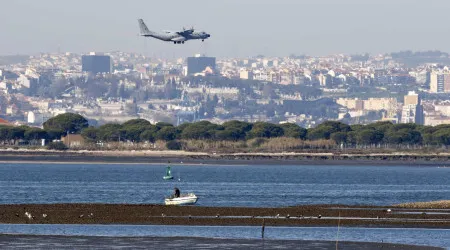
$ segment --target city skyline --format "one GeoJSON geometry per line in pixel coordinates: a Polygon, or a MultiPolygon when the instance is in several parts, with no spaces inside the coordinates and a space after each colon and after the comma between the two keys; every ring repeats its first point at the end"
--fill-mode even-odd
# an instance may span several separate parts
{"type": "Polygon", "coordinates": [[[445,23],[445,7],[450,7],[450,3],[442,1],[430,1],[426,5],[416,1],[367,1],[363,2],[352,0],[335,2],[327,0],[313,1],[263,1],[248,0],[243,3],[236,0],[216,2],[212,4],[206,1],[153,3],[142,1],[135,1],[127,6],[115,1],[100,1],[90,2],[83,0],[72,3],[49,0],[36,2],[21,0],[4,3],[4,8],[16,11],[6,11],[0,18],[3,25],[3,38],[0,42],[0,55],[35,54],[42,52],[67,51],[78,53],[92,51],[125,51],[141,53],[151,56],[165,58],[183,57],[197,53],[222,57],[242,57],[260,54],[268,56],[285,56],[292,54],[326,55],[340,53],[380,53],[407,50],[437,50],[448,51],[449,38],[438,24],[445,23]],[[199,30],[210,32],[212,36],[210,41],[200,42],[189,42],[181,46],[154,41],[137,36],[138,32],[137,18],[143,18],[148,21],[149,28],[156,31],[168,29],[175,30],[192,26],[199,30]]]}

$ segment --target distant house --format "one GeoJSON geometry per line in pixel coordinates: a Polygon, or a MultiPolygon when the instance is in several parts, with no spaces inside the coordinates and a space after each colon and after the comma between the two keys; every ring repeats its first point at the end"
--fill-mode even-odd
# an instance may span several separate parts
{"type": "Polygon", "coordinates": [[[61,141],[68,147],[79,147],[83,145],[84,145],[85,141],[83,137],[79,134],[68,134],[68,135],[61,137],[61,141]]]}
{"type": "Polygon", "coordinates": [[[14,125],[5,120],[0,118],[0,126],[12,126],[14,125]]]}

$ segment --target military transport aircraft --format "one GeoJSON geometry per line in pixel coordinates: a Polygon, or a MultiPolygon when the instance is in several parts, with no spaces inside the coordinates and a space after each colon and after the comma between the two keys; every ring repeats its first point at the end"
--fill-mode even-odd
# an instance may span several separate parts
{"type": "Polygon", "coordinates": [[[197,32],[193,29],[195,28],[185,29],[184,27],[182,31],[175,32],[169,31],[164,31],[164,33],[160,33],[154,32],[149,30],[146,25],[142,19],[138,19],[138,21],[140,29],[140,35],[146,37],[151,37],[164,41],[172,42],[175,44],[183,44],[186,42],[184,41],[192,40],[196,40],[200,39],[203,41],[209,38],[211,35],[205,32],[197,32]]]}

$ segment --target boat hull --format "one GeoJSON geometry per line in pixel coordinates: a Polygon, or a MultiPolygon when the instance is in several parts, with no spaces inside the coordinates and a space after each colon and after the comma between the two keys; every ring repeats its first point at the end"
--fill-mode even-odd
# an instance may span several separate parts
{"type": "Polygon", "coordinates": [[[166,198],[165,201],[165,205],[192,205],[196,203],[198,199],[198,197],[194,194],[186,194],[188,195],[183,195],[177,198],[166,198]]]}

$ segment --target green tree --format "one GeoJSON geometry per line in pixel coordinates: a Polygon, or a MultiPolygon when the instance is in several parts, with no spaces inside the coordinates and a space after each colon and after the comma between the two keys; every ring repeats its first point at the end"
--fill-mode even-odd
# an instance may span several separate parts
{"type": "Polygon", "coordinates": [[[217,130],[215,134],[215,138],[218,140],[225,140],[236,141],[245,139],[246,133],[242,130],[238,128],[228,127],[230,128],[226,128],[223,130],[217,130]]]}
{"type": "Polygon", "coordinates": [[[136,142],[140,142],[141,134],[142,133],[146,130],[147,130],[147,127],[137,126],[128,126],[124,128],[125,138],[126,139],[130,141],[136,142]]]}
{"type": "Polygon", "coordinates": [[[265,138],[280,137],[284,135],[284,133],[283,128],[277,125],[265,122],[256,122],[248,133],[247,136],[250,140],[252,138],[256,138],[260,137],[265,138]]]}
{"type": "Polygon", "coordinates": [[[141,140],[141,134],[146,130],[156,129],[156,126],[151,124],[150,122],[144,119],[132,119],[122,124],[122,131],[123,129],[125,139],[135,142],[140,142],[141,140]]]}
{"type": "Polygon", "coordinates": [[[365,145],[376,144],[380,143],[383,139],[384,135],[383,132],[382,132],[378,130],[368,129],[363,129],[365,130],[358,131],[357,139],[357,143],[360,144],[365,145]]]}
{"type": "Polygon", "coordinates": [[[106,124],[101,126],[98,129],[97,139],[104,141],[120,141],[125,139],[124,136],[124,131],[121,124],[106,124]]]}
{"type": "Polygon", "coordinates": [[[122,124],[122,127],[125,128],[131,126],[140,126],[144,127],[152,125],[151,124],[150,122],[144,119],[131,119],[122,124]]]}
{"type": "Polygon", "coordinates": [[[284,136],[289,137],[295,138],[304,139],[306,138],[307,130],[295,124],[291,123],[283,123],[285,124],[280,124],[280,126],[283,130],[284,132],[284,136]]]}
{"type": "Polygon", "coordinates": [[[335,132],[330,135],[330,139],[334,140],[336,143],[337,144],[346,144],[347,142],[347,132],[335,132]]]}
{"type": "Polygon", "coordinates": [[[8,132],[7,137],[8,139],[13,141],[13,144],[16,144],[16,141],[19,140],[24,139],[25,129],[26,128],[20,127],[11,127],[8,132]]]}
{"type": "Polygon", "coordinates": [[[152,143],[155,142],[156,129],[145,129],[140,135],[140,140],[143,141],[148,141],[152,143]]]}
{"type": "Polygon", "coordinates": [[[378,131],[386,132],[391,129],[394,129],[396,125],[388,121],[382,121],[380,122],[376,122],[365,126],[364,128],[369,129],[367,128],[373,129],[380,130],[378,131]]]}
{"type": "Polygon", "coordinates": [[[61,114],[47,120],[43,125],[44,129],[47,130],[60,130],[72,133],[78,133],[83,129],[88,127],[88,121],[82,116],[78,114],[70,113],[64,113],[66,114],[61,114]]]}
{"type": "Polygon", "coordinates": [[[364,125],[358,124],[354,124],[350,126],[350,130],[353,131],[358,131],[364,129],[364,125]]]}
{"type": "Polygon", "coordinates": [[[385,142],[391,144],[395,145],[402,144],[403,142],[403,138],[407,136],[407,133],[403,133],[395,131],[389,130],[391,131],[386,132],[384,139],[385,142]]]}
{"type": "Polygon", "coordinates": [[[253,126],[253,124],[251,123],[240,121],[235,120],[231,120],[224,123],[221,125],[226,129],[231,128],[235,128],[241,130],[246,133],[247,132],[251,130],[253,126]]]}
{"type": "Polygon", "coordinates": [[[164,126],[166,127],[162,127],[158,132],[156,132],[155,138],[158,140],[171,141],[175,139],[176,139],[178,130],[175,127],[171,126],[164,126]]]}
{"type": "Polygon", "coordinates": [[[413,131],[408,131],[408,140],[405,140],[405,143],[413,145],[420,144],[422,144],[423,140],[423,138],[420,132],[415,130],[411,130],[413,131]]]}
{"type": "Polygon", "coordinates": [[[313,128],[308,130],[307,134],[307,138],[310,140],[326,139],[330,139],[330,135],[333,133],[340,132],[346,132],[351,131],[351,127],[348,125],[340,122],[332,121],[326,121],[313,128]]]}
{"type": "Polygon", "coordinates": [[[228,121],[222,124],[222,125],[224,129],[216,131],[215,137],[219,140],[230,140],[235,141],[240,140],[244,140],[246,136],[247,132],[248,132],[252,129],[253,125],[251,123],[234,120],[230,121],[228,121]]]}
{"type": "Polygon", "coordinates": [[[59,140],[62,136],[66,134],[66,132],[62,130],[58,129],[47,129],[45,130],[46,132],[48,137],[46,137],[50,140],[59,140]]]}
{"type": "Polygon", "coordinates": [[[194,123],[188,126],[183,130],[181,134],[181,138],[186,139],[210,139],[212,136],[209,130],[204,126],[200,126],[194,123]]]}
{"type": "Polygon", "coordinates": [[[93,127],[89,127],[84,129],[81,131],[81,136],[85,139],[92,142],[98,141],[97,140],[99,130],[97,128],[93,127]]]}
{"type": "Polygon", "coordinates": [[[440,129],[434,132],[432,135],[433,144],[442,145],[450,145],[450,129],[442,128],[444,129],[440,129]]]}
{"type": "Polygon", "coordinates": [[[25,139],[30,141],[43,139],[47,139],[48,136],[46,131],[39,128],[31,128],[27,130],[26,130],[24,134],[25,139]]]}
{"type": "Polygon", "coordinates": [[[171,123],[163,122],[159,122],[155,124],[158,129],[160,129],[164,127],[174,127],[171,123]]]}
{"type": "Polygon", "coordinates": [[[329,128],[323,127],[315,127],[317,128],[312,128],[307,131],[307,139],[312,140],[326,139],[330,139],[331,132],[329,128]]]}
{"type": "Polygon", "coordinates": [[[353,145],[357,144],[357,142],[358,132],[356,131],[349,131],[351,132],[347,132],[347,136],[346,141],[347,144],[353,145]]]}
{"type": "Polygon", "coordinates": [[[0,127],[0,140],[4,142],[9,140],[9,137],[8,136],[10,127],[5,126],[1,126],[3,127],[0,127]]]}
{"type": "Polygon", "coordinates": [[[212,139],[216,133],[216,130],[222,130],[225,128],[222,126],[220,126],[216,124],[211,123],[207,121],[199,121],[201,122],[192,123],[188,125],[182,130],[181,134],[181,138],[186,139],[212,139]]]}
{"type": "Polygon", "coordinates": [[[415,129],[418,128],[416,124],[395,124],[397,125],[393,125],[386,131],[385,132],[385,136],[384,141],[390,144],[407,144],[411,145],[416,144],[421,144],[423,140],[422,136],[420,132],[415,129]]]}

